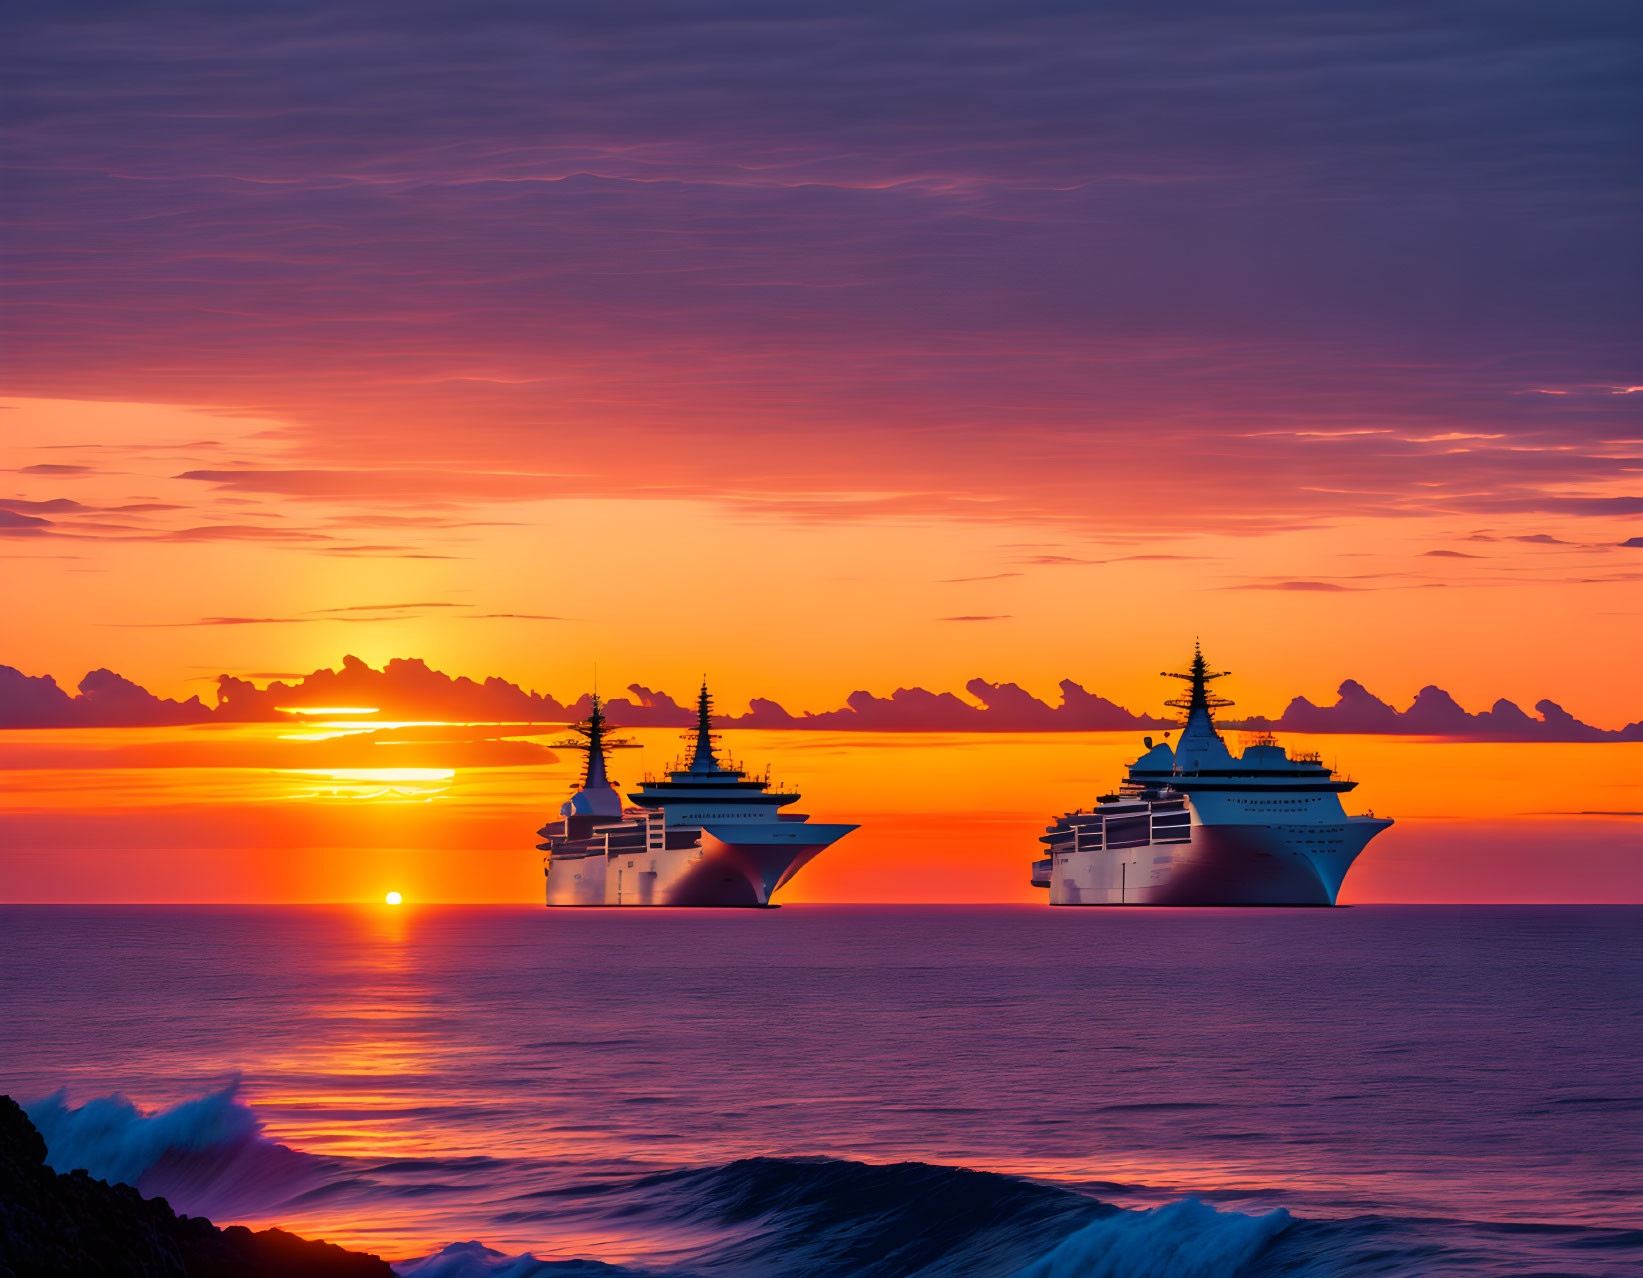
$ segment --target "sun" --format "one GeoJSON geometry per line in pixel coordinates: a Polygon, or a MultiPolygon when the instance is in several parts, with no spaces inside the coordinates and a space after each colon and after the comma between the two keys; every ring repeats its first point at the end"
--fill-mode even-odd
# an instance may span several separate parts
{"type": "Polygon", "coordinates": [[[401,893],[397,891],[388,891],[384,899],[386,904],[391,905],[397,905],[401,904],[403,899],[401,893]]]}

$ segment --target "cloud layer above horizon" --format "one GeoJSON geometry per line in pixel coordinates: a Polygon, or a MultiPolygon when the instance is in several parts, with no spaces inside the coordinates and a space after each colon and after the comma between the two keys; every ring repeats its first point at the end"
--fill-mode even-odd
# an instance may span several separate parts
{"type": "MultiPolygon", "coordinates": [[[[0,51],[8,94],[4,162],[6,396],[0,399],[0,570],[17,609],[4,659],[61,674],[107,664],[175,703],[218,672],[312,670],[348,650],[377,665],[409,651],[441,669],[506,670],[536,686],[581,687],[595,663],[679,688],[707,669],[731,697],[902,721],[963,721],[1014,685],[1042,692],[1020,715],[1080,718],[1053,690],[1100,685],[1116,704],[1151,705],[1147,674],[1200,634],[1273,710],[1300,692],[1323,704],[1346,670],[1407,708],[1419,687],[1439,684],[1468,706],[1546,697],[1612,729],[1643,711],[1635,649],[1643,568],[1643,255],[1636,122],[1643,110],[1643,11],[1613,2],[1133,4],[530,4],[521,0],[31,5],[0,0],[0,51]],[[845,703],[863,688],[904,689],[918,704],[845,703]],[[994,693],[952,695],[980,672],[994,693]]],[[[1427,697],[1416,719],[1461,722],[1427,697]]],[[[91,701],[118,704],[123,685],[103,681],[91,701]]]]}
{"type": "MultiPolygon", "coordinates": [[[[394,658],[379,670],[350,655],[340,665],[258,687],[253,681],[228,675],[218,676],[216,705],[160,698],[105,668],[89,672],[71,695],[52,680],[0,664],[0,728],[144,727],[210,722],[295,722],[300,715],[342,714],[366,730],[377,720],[517,724],[566,723],[587,717],[592,707],[587,694],[564,702],[492,675],[481,682],[431,669],[422,659],[394,658]]],[[[1178,721],[1134,713],[1067,680],[1060,681],[1061,703],[1052,706],[1013,683],[993,683],[977,678],[965,685],[970,701],[950,692],[900,687],[887,697],[855,691],[838,710],[792,713],[774,700],[755,696],[744,714],[715,714],[719,727],[882,732],[1047,732],[1177,728],[1178,721]]],[[[1643,741],[1643,720],[1614,730],[1581,723],[1549,699],[1536,703],[1537,719],[1504,698],[1482,713],[1467,713],[1446,691],[1429,685],[1401,712],[1349,678],[1341,685],[1335,705],[1321,707],[1296,696],[1278,719],[1256,716],[1226,720],[1223,727],[1315,733],[1422,735],[1463,739],[1559,742],[1643,741]]],[[[626,697],[608,698],[604,709],[615,726],[691,727],[696,722],[695,710],[663,692],[632,683],[626,697]]]]}
{"type": "MultiPolygon", "coordinates": [[[[1614,4],[1282,4],[1151,6],[986,5],[704,6],[369,3],[337,7],[301,1],[273,6],[166,3],[52,10],[6,5],[12,55],[10,357],[18,393],[227,407],[282,419],[279,459],[177,468],[202,490],[402,511],[422,504],[640,492],[702,496],[806,520],[930,514],[1132,528],[1166,503],[1177,529],[1259,532],[1351,516],[1636,516],[1639,273],[1638,11],[1614,4]]],[[[171,531],[197,540],[257,536],[225,522],[171,531]]]]}

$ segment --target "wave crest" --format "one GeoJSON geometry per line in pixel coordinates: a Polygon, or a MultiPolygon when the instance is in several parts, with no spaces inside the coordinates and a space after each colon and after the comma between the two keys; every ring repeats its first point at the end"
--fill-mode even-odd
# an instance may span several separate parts
{"type": "Polygon", "coordinates": [[[994,1173],[920,1163],[876,1165],[845,1160],[754,1158],[700,1170],[671,1173],[649,1179],[649,1185],[670,1198],[665,1213],[675,1219],[737,1227],[733,1237],[715,1247],[711,1265],[729,1272],[771,1263],[775,1257],[787,1273],[924,1274],[1004,1272],[1036,1255],[1070,1229],[1119,1209],[1072,1192],[994,1173]]]}
{"type": "Polygon", "coordinates": [[[144,1195],[165,1197],[181,1209],[196,1214],[232,1216],[271,1208],[317,1183],[333,1165],[327,1160],[283,1146],[263,1136],[261,1119],[237,1098],[238,1079],[220,1089],[171,1107],[145,1112],[124,1095],[103,1096],[71,1107],[66,1088],[24,1106],[29,1117],[46,1141],[48,1165],[61,1173],[83,1168],[95,1178],[134,1185],[144,1195]]]}
{"type": "Polygon", "coordinates": [[[562,1261],[540,1260],[530,1253],[507,1255],[475,1241],[450,1244],[437,1253],[397,1264],[394,1271],[402,1278],[669,1278],[658,1271],[630,1269],[597,1261],[581,1259],[562,1261]]]}
{"type": "MultiPolygon", "coordinates": [[[[1292,1221],[1282,1209],[1259,1216],[1220,1211],[1194,1199],[1149,1211],[1125,1210],[1073,1190],[997,1173],[921,1163],[879,1165],[824,1158],[751,1158],[717,1166],[645,1176],[614,1192],[600,1190],[613,1223],[641,1217],[661,1229],[680,1224],[706,1228],[713,1238],[688,1252],[690,1273],[706,1275],[850,1275],[854,1278],[975,1278],[980,1275],[1025,1278],[1219,1278],[1249,1265],[1292,1221]]],[[[446,1270],[417,1269],[416,1278],[446,1278],[446,1270]]],[[[463,1277],[491,1270],[451,1269],[463,1277]]],[[[504,1257],[486,1261],[500,1274],[504,1257]]]]}
{"type": "Polygon", "coordinates": [[[1643,1256],[1643,1233],[1550,1223],[1502,1223],[1375,1216],[1295,1220],[1284,1210],[1244,1215],[1190,1198],[1145,1211],[1121,1208],[1076,1190],[1005,1174],[913,1162],[886,1165],[827,1158],[750,1158],[711,1166],[542,1187],[543,1165],[486,1157],[362,1160],[307,1154],[272,1141],[232,1084],[197,1098],[146,1113],[123,1095],[103,1096],[73,1107],[63,1090],[25,1107],[47,1143],[49,1165],[62,1172],[77,1168],[169,1199],[178,1209],[215,1218],[273,1217],[320,1194],[346,1195],[348,1211],[363,1222],[392,1214],[405,1197],[479,1189],[485,1200],[470,1227],[537,1225],[525,1239],[627,1239],[645,1260],[543,1259],[462,1241],[396,1267],[405,1278],[817,1278],[1220,1278],[1362,1278],[1441,1267],[1456,1274],[1609,1273],[1643,1256]],[[419,1179],[427,1173],[457,1173],[434,1183],[419,1179]],[[444,1182],[476,1178],[460,1191],[444,1182]],[[492,1211],[530,1203],[541,1209],[492,1211]]]}
{"type": "Polygon", "coordinates": [[[1241,1271],[1292,1223],[1289,1213],[1282,1209],[1256,1216],[1221,1211],[1190,1197],[1147,1212],[1123,1212],[1091,1223],[1061,1241],[1049,1253],[1019,1271],[1017,1278],[1214,1278],[1241,1271]]]}

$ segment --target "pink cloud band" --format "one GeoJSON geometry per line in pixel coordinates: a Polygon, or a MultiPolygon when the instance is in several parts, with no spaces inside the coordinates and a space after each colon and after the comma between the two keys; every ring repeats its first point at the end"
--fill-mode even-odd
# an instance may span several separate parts
{"type": "MultiPolygon", "coordinates": [[[[321,669],[289,682],[275,680],[260,688],[248,679],[219,675],[216,705],[161,699],[107,669],[90,672],[71,695],[48,676],[28,676],[10,666],[0,666],[0,728],[153,726],[203,722],[288,722],[287,707],[340,705],[375,707],[388,717],[472,722],[561,723],[584,717],[590,709],[587,696],[565,702],[494,676],[478,681],[433,670],[419,659],[394,659],[378,670],[350,655],[338,669],[321,669]]],[[[884,697],[857,690],[840,709],[793,714],[775,700],[754,697],[746,713],[718,717],[722,726],[769,729],[886,732],[1049,732],[1175,728],[1176,722],[1135,713],[1064,679],[1059,704],[1051,705],[1013,684],[973,679],[965,687],[972,700],[919,688],[901,688],[884,697]]],[[[1537,719],[1505,699],[1483,712],[1468,713],[1441,689],[1428,685],[1402,712],[1347,679],[1333,706],[1319,706],[1297,696],[1276,720],[1257,716],[1225,726],[1313,733],[1400,734],[1511,741],[1643,741],[1643,720],[1612,731],[1581,723],[1549,699],[1536,703],[1537,719]]],[[[695,712],[667,694],[635,684],[606,706],[612,722],[633,726],[690,726],[695,712]]]]}

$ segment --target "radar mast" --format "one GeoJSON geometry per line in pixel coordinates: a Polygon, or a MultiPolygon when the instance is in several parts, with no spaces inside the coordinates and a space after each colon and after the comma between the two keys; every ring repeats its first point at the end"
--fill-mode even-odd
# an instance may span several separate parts
{"type": "Polygon", "coordinates": [[[584,790],[610,788],[613,784],[608,777],[605,754],[606,750],[637,748],[637,743],[608,736],[609,726],[604,711],[604,700],[595,692],[590,698],[590,711],[588,719],[569,725],[569,731],[575,736],[551,743],[551,748],[580,751],[586,755],[586,766],[581,788],[584,790]]]}
{"type": "Polygon", "coordinates": [[[1208,687],[1210,681],[1225,677],[1232,672],[1210,672],[1202,653],[1200,642],[1196,639],[1194,657],[1187,673],[1161,672],[1161,676],[1182,680],[1190,685],[1188,693],[1166,701],[1166,705],[1186,712],[1185,718],[1190,719],[1194,711],[1203,711],[1207,716],[1212,711],[1231,707],[1235,702],[1211,693],[1208,687]]]}
{"type": "Polygon", "coordinates": [[[683,735],[682,741],[693,749],[687,769],[675,766],[676,771],[689,774],[744,775],[733,761],[726,765],[718,757],[719,734],[713,731],[711,724],[713,700],[704,674],[698,697],[696,727],[683,735]]]}

